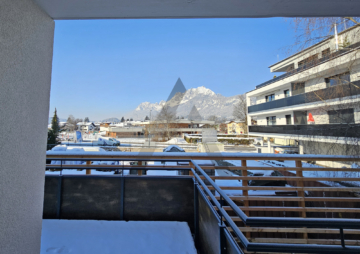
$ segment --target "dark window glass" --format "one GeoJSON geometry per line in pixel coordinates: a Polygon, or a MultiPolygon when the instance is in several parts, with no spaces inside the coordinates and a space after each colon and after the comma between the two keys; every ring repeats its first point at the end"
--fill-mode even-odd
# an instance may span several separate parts
{"type": "Polygon", "coordinates": [[[286,125],[291,125],[291,115],[287,115],[285,116],[286,118],[286,125]]]}
{"type": "Polygon", "coordinates": [[[325,79],[326,85],[328,87],[344,84],[348,84],[350,81],[350,73],[348,72],[346,73],[345,73],[333,76],[325,79]]]}
{"type": "Polygon", "coordinates": [[[301,83],[293,83],[291,84],[292,96],[296,96],[294,95],[305,93],[305,83],[303,82],[301,83]]]}
{"type": "Polygon", "coordinates": [[[267,119],[267,125],[276,125],[276,116],[273,116],[265,118],[267,119]]]}
{"type": "Polygon", "coordinates": [[[330,55],[330,48],[328,48],[322,51],[322,57],[325,57],[330,55]]]}
{"type": "Polygon", "coordinates": [[[294,111],[294,124],[297,125],[303,125],[307,124],[307,111],[294,111]]]}
{"type": "Polygon", "coordinates": [[[343,124],[350,123],[355,123],[354,118],[354,110],[352,109],[339,109],[341,110],[336,110],[328,111],[329,119],[329,123],[332,124],[340,124],[345,123],[343,124]]]}
{"type": "Polygon", "coordinates": [[[284,96],[285,98],[290,97],[290,91],[288,90],[284,90],[284,96]]]}
{"type": "Polygon", "coordinates": [[[275,94],[270,94],[272,95],[265,96],[266,100],[266,102],[272,101],[275,100],[275,94]]]}

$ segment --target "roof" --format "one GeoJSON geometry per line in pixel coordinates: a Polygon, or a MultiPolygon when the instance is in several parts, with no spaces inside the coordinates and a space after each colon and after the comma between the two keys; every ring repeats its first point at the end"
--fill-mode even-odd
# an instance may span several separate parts
{"type": "MultiPolygon", "coordinates": [[[[317,43],[302,50],[286,58],[271,65],[267,68],[270,68],[289,59],[310,49],[320,45],[321,44],[333,38],[334,37],[333,35],[317,43]]],[[[357,27],[359,27],[355,25],[337,34],[340,35],[349,31],[357,27]]]]}

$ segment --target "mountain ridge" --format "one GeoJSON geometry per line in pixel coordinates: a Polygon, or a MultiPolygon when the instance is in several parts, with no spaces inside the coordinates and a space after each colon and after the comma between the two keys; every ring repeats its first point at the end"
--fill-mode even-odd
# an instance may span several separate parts
{"type": "Polygon", "coordinates": [[[126,118],[132,118],[135,120],[144,120],[145,116],[150,116],[150,109],[152,112],[152,121],[166,103],[171,108],[176,109],[176,116],[188,118],[193,106],[195,106],[202,118],[207,119],[210,115],[215,115],[219,117],[224,117],[228,119],[232,118],[233,107],[239,100],[236,96],[226,97],[220,94],[217,94],[211,90],[201,85],[200,87],[188,89],[185,93],[177,92],[167,103],[163,100],[159,102],[151,103],[147,101],[141,103],[133,110],[126,114],[126,118]]]}

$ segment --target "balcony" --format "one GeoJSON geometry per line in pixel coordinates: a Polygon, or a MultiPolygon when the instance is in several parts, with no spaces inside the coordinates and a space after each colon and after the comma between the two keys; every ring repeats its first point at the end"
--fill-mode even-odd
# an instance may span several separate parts
{"type": "Polygon", "coordinates": [[[338,51],[319,59],[317,59],[314,61],[308,62],[300,67],[281,75],[273,79],[256,86],[256,89],[269,85],[276,82],[294,75],[318,65],[330,60],[332,60],[336,58],[344,55],[359,47],[360,47],[360,41],[349,46],[345,49],[342,49],[338,51]]]}
{"type": "Polygon", "coordinates": [[[224,153],[220,154],[190,153],[135,153],[115,152],[100,155],[85,153],[71,155],[49,151],[46,160],[62,161],[57,165],[47,164],[45,169],[53,171],[59,175],[47,175],[45,179],[44,212],[43,219],[70,220],[143,221],[174,221],[185,222],[189,226],[198,253],[242,253],[246,252],[307,253],[360,253],[358,236],[360,232],[359,207],[360,200],[355,194],[360,191],[360,185],[342,185],[343,182],[359,183],[360,179],[357,175],[360,169],[352,168],[329,168],[330,175],[321,168],[303,166],[301,161],[360,161],[360,158],[344,156],[311,155],[273,155],[224,153]],[[128,161],[161,161],[178,162],[178,166],[160,165],[91,165],[92,161],[128,161]],[[114,175],[64,175],[60,173],[65,169],[73,169],[107,171],[115,171],[114,175]],[[166,176],[142,175],[149,170],[185,170],[190,175],[174,176],[166,176]],[[197,160],[230,160],[238,162],[237,166],[199,166],[197,160]],[[278,167],[254,166],[255,160],[285,160],[287,166],[278,167]],[[226,170],[239,173],[235,174],[209,176],[205,170],[226,170]],[[80,161],[87,161],[86,165],[64,165],[63,161],[80,161]],[[261,186],[253,186],[250,181],[260,181],[273,183],[261,186]],[[139,175],[124,175],[124,170],[137,170],[139,175]],[[238,187],[225,184],[223,180],[231,180],[238,183],[238,187]],[[224,192],[230,190],[237,191],[239,195],[231,195],[224,192]],[[283,176],[270,174],[275,170],[281,172],[283,176]],[[288,183],[284,186],[273,184],[278,181],[288,183]],[[257,169],[261,171],[263,175],[256,173],[257,169]],[[314,177],[314,172],[319,174],[314,177]]]}
{"type": "Polygon", "coordinates": [[[359,133],[360,124],[326,124],[320,125],[274,125],[270,126],[262,125],[257,125],[249,126],[249,132],[268,133],[290,134],[293,135],[318,136],[342,137],[353,138],[360,138],[360,131],[359,133]]]}
{"type": "Polygon", "coordinates": [[[264,103],[256,105],[250,106],[248,108],[248,112],[251,113],[267,110],[298,105],[308,103],[318,102],[323,100],[327,100],[347,97],[356,95],[360,95],[360,81],[354,81],[349,84],[333,86],[327,88],[314,91],[293,96],[285,98],[264,103]]]}

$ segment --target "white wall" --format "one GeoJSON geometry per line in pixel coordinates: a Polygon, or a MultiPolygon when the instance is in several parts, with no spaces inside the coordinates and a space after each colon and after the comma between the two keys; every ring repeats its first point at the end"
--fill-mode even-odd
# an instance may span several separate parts
{"type": "Polygon", "coordinates": [[[286,125],[286,115],[291,115],[291,119],[292,123],[290,124],[294,124],[293,117],[293,112],[291,111],[285,111],[277,114],[273,114],[257,116],[257,125],[267,125],[267,122],[266,117],[272,116],[276,116],[276,125],[286,125]]]}
{"type": "Polygon", "coordinates": [[[0,252],[6,254],[38,254],[40,250],[43,204],[45,167],[45,155],[46,149],[52,62],[54,30],[54,21],[46,14],[31,0],[0,0],[0,100],[1,104],[0,111],[0,201],[0,252]]]}

